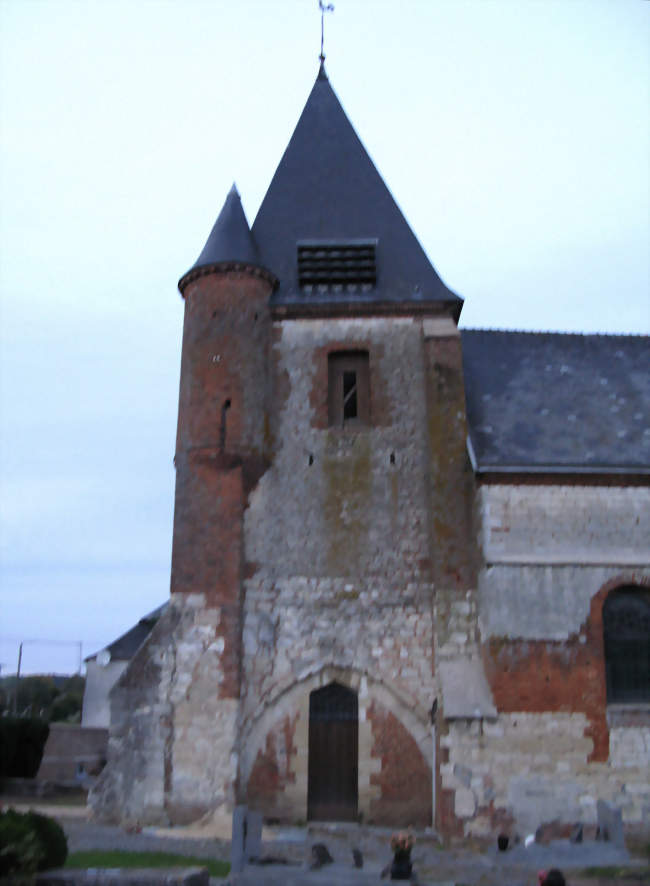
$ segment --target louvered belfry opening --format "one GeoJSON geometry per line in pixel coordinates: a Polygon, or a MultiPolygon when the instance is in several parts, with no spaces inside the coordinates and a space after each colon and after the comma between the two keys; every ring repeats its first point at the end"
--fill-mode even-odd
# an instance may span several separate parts
{"type": "Polygon", "coordinates": [[[358,807],[358,700],[356,692],[334,682],[310,693],[308,780],[308,820],[353,821],[357,819],[358,807]]]}
{"type": "Polygon", "coordinates": [[[635,586],[625,586],[613,591],[608,597],[603,608],[603,620],[605,651],[607,694],[608,703],[650,703],[650,590],[635,586]]]}
{"type": "Polygon", "coordinates": [[[343,290],[348,289],[372,289],[376,284],[377,277],[376,264],[376,240],[366,240],[332,241],[299,241],[297,245],[298,279],[300,287],[306,289],[339,287],[343,290]]]}

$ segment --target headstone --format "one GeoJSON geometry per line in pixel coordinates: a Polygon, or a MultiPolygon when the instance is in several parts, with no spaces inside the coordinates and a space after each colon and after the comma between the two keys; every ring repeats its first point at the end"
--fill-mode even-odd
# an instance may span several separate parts
{"type": "Polygon", "coordinates": [[[244,853],[246,862],[260,858],[262,851],[262,829],[263,819],[261,813],[247,810],[246,817],[246,827],[244,853]]]}
{"type": "Polygon", "coordinates": [[[598,825],[603,839],[608,840],[613,843],[616,847],[625,848],[623,828],[622,813],[620,809],[609,805],[604,801],[599,799],[597,803],[597,813],[598,825]]]}
{"type": "Polygon", "coordinates": [[[231,849],[231,873],[239,873],[243,871],[245,863],[246,825],[246,818],[247,808],[245,805],[235,806],[233,811],[231,849]]]}
{"type": "Polygon", "coordinates": [[[311,848],[311,853],[312,861],[310,866],[313,871],[333,862],[333,859],[324,843],[313,844],[311,848]]]}
{"type": "Polygon", "coordinates": [[[571,843],[576,844],[583,842],[583,826],[581,823],[577,823],[572,830],[569,838],[571,843]]]}

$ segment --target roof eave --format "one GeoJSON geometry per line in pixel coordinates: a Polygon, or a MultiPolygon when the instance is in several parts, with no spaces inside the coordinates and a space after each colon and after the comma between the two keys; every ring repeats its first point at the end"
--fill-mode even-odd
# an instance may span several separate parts
{"type": "Polygon", "coordinates": [[[273,289],[277,286],[278,280],[272,273],[262,266],[239,261],[223,261],[208,264],[192,268],[181,277],[178,282],[178,288],[183,298],[185,297],[185,289],[192,282],[201,277],[213,274],[233,272],[243,272],[264,279],[270,284],[273,289]]]}
{"type": "Polygon", "coordinates": [[[271,312],[274,319],[320,318],[342,316],[451,316],[457,324],[463,300],[459,298],[459,302],[443,301],[416,302],[379,300],[358,301],[282,302],[271,303],[271,312]]]}
{"type": "Polygon", "coordinates": [[[650,475],[650,466],[621,466],[599,465],[591,466],[577,465],[495,465],[480,463],[472,461],[472,466],[477,474],[559,474],[574,475],[578,474],[591,475],[650,475]]]}

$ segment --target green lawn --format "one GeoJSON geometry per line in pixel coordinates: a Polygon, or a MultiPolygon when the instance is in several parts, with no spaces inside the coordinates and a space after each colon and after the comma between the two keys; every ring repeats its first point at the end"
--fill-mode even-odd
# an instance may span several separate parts
{"type": "Polygon", "coordinates": [[[77,869],[134,868],[207,867],[211,876],[218,877],[225,877],[230,869],[229,863],[217,860],[200,858],[160,852],[130,852],[114,850],[106,851],[92,850],[71,853],[66,860],[65,868],[77,869]]]}

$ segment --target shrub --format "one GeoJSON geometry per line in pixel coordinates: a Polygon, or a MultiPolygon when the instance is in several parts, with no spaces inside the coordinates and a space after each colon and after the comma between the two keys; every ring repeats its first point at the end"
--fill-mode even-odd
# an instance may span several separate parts
{"type": "Polygon", "coordinates": [[[49,726],[45,721],[34,718],[29,718],[0,717],[0,777],[33,778],[38,770],[49,731],[49,726]]]}
{"type": "Polygon", "coordinates": [[[67,857],[67,841],[61,826],[54,820],[34,812],[22,814],[12,810],[0,814],[0,876],[11,874],[27,874],[52,868],[63,866],[67,857]]]}

